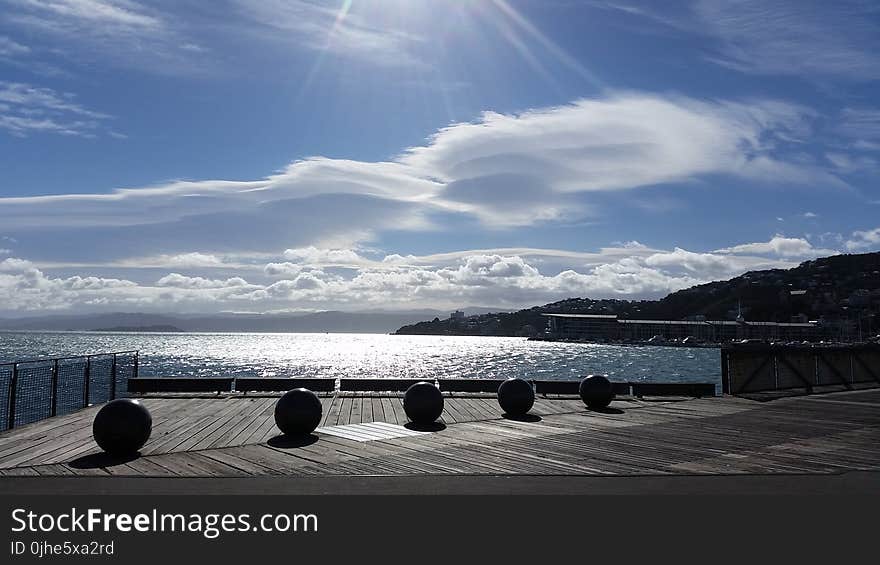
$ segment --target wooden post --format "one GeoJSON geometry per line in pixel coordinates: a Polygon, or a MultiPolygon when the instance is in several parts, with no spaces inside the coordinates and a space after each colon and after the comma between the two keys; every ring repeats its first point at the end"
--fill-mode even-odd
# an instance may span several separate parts
{"type": "Polygon", "coordinates": [[[721,350],[721,368],[722,390],[722,394],[730,394],[730,390],[731,388],[729,380],[730,379],[729,370],[729,355],[728,351],[723,348],[721,350]]]}
{"type": "Polygon", "coordinates": [[[56,358],[53,363],[52,370],[52,375],[51,406],[50,415],[54,416],[57,414],[58,378],[59,361],[56,358]]]}
{"type": "Polygon", "coordinates": [[[16,395],[18,372],[18,365],[16,362],[13,366],[12,375],[10,380],[8,400],[9,401],[8,410],[8,422],[7,429],[12,429],[15,425],[16,395]]]}

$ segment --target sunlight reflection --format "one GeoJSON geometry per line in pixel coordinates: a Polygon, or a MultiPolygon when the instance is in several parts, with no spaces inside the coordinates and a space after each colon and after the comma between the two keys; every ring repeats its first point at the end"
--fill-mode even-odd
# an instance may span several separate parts
{"type": "Polygon", "coordinates": [[[376,334],[278,334],[244,333],[237,334],[185,333],[154,334],[87,332],[60,333],[35,332],[31,333],[5,333],[0,341],[0,360],[85,354],[111,351],[140,350],[140,376],[365,377],[398,377],[431,379],[439,377],[504,378],[515,376],[548,379],[568,379],[594,372],[631,380],[663,380],[671,382],[699,382],[719,378],[718,350],[659,347],[625,347],[608,345],[531,341],[520,338],[449,336],[399,336],[376,334]]]}

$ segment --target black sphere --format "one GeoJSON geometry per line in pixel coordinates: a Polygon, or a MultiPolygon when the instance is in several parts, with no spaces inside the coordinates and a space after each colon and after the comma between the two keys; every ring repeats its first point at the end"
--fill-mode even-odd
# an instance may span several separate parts
{"type": "Polygon", "coordinates": [[[276,424],[283,434],[290,436],[309,434],[316,429],[321,420],[322,414],[322,406],[318,397],[312,392],[304,388],[298,388],[286,392],[276,403],[274,414],[276,424]]]}
{"type": "Polygon", "coordinates": [[[121,456],[135,454],[146,442],[150,437],[152,426],[152,418],[148,409],[135,399],[117,399],[106,404],[99,410],[93,421],[93,436],[99,447],[109,454],[121,456]]]}
{"type": "Polygon", "coordinates": [[[444,406],[444,402],[442,394],[438,388],[432,384],[427,382],[419,382],[409,387],[405,394],[403,403],[406,414],[413,423],[419,425],[426,425],[434,422],[441,416],[444,406]]]}
{"type": "Polygon", "coordinates": [[[590,408],[595,409],[599,409],[607,407],[614,398],[613,386],[607,378],[601,375],[589,375],[582,380],[579,387],[579,393],[584,403],[590,408]]]}
{"type": "Polygon", "coordinates": [[[507,414],[514,416],[521,416],[526,414],[532,407],[534,403],[534,391],[530,383],[523,379],[519,378],[511,378],[506,380],[499,386],[498,393],[498,401],[503,411],[507,414]]]}

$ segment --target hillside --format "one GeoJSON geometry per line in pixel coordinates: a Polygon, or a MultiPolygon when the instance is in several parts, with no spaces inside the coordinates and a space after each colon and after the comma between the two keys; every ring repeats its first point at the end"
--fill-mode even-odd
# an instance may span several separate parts
{"type": "Polygon", "coordinates": [[[735,319],[740,306],[746,320],[781,322],[815,320],[846,326],[860,325],[867,333],[877,332],[880,326],[880,253],[839,255],[807,261],[794,268],[753,271],[728,280],[708,283],[672,293],[660,300],[595,300],[587,298],[574,298],[509,313],[497,313],[453,319],[436,319],[402,327],[395,333],[402,334],[451,335],[532,336],[541,334],[546,326],[545,313],[615,314],[622,318],[668,320],[699,319],[735,319]]]}

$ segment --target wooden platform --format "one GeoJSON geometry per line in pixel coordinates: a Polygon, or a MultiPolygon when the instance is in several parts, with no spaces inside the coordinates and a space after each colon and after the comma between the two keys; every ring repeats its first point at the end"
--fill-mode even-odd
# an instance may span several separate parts
{"type": "Polygon", "coordinates": [[[324,415],[321,427],[306,440],[291,441],[277,434],[272,413],[277,396],[243,397],[153,396],[142,399],[155,419],[152,436],[137,458],[117,461],[99,452],[91,437],[91,422],[99,406],[0,433],[0,476],[47,475],[230,477],[264,475],[636,475],[796,473],[821,474],[880,469],[880,390],[872,389],[759,402],[731,397],[669,400],[633,399],[616,400],[606,412],[588,411],[578,398],[539,398],[529,419],[515,420],[503,418],[493,395],[454,395],[447,398],[441,424],[426,434],[400,427],[407,423],[400,395],[371,396],[339,393],[322,397],[324,415]],[[349,426],[372,422],[385,423],[373,426],[349,426]]]}

